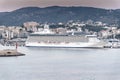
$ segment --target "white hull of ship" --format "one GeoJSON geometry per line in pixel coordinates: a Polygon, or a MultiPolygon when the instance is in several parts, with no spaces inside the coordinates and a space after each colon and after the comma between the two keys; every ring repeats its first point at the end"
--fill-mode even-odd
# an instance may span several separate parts
{"type": "Polygon", "coordinates": [[[26,47],[41,47],[54,48],[103,48],[103,45],[100,43],[94,43],[86,42],[72,43],[64,43],[56,44],[42,43],[37,43],[33,42],[35,43],[31,42],[33,43],[26,43],[26,47]]]}

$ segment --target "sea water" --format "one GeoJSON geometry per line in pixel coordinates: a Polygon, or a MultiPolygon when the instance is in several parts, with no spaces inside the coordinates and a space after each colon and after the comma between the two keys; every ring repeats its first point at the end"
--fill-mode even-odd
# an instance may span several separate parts
{"type": "Polygon", "coordinates": [[[0,57],[0,80],[120,80],[120,49],[83,49],[75,48],[77,49],[67,48],[60,48],[62,49],[56,48],[43,48],[25,47],[20,47],[19,46],[18,51],[26,54],[25,56],[13,57],[0,57]]]}

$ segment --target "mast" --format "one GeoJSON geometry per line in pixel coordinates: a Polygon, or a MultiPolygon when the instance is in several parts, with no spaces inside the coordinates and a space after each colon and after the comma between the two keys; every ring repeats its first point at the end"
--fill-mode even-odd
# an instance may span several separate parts
{"type": "Polygon", "coordinates": [[[17,41],[16,44],[16,50],[17,52],[18,45],[17,41]]]}

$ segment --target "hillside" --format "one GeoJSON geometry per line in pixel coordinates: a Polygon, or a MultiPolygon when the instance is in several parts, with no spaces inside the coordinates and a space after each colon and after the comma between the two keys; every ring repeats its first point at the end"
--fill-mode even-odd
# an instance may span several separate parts
{"type": "Polygon", "coordinates": [[[56,6],[52,6],[50,7],[43,8],[35,7],[27,7],[23,8],[10,12],[4,12],[0,13],[0,25],[12,26],[15,25],[21,25],[25,22],[30,21],[35,21],[40,23],[43,22],[55,23],[60,22],[67,22],[69,20],[76,20],[85,21],[90,19],[94,21],[100,21],[105,22],[110,24],[118,22],[119,24],[120,20],[120,11],[119,9],[115,10],[109,10],[97,8],[87,7],[62,7],[56,6]]]}

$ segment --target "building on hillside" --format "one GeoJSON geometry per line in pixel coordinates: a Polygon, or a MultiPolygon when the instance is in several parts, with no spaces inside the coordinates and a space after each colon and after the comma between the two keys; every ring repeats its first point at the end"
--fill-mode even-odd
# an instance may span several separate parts
{"type": "Polygon", "coordinates": [[[39,25],[39,23],[35,22],[27,22],[23,24],[27,31],[35,32],[39,29],[37,28],[39,25]]]}

